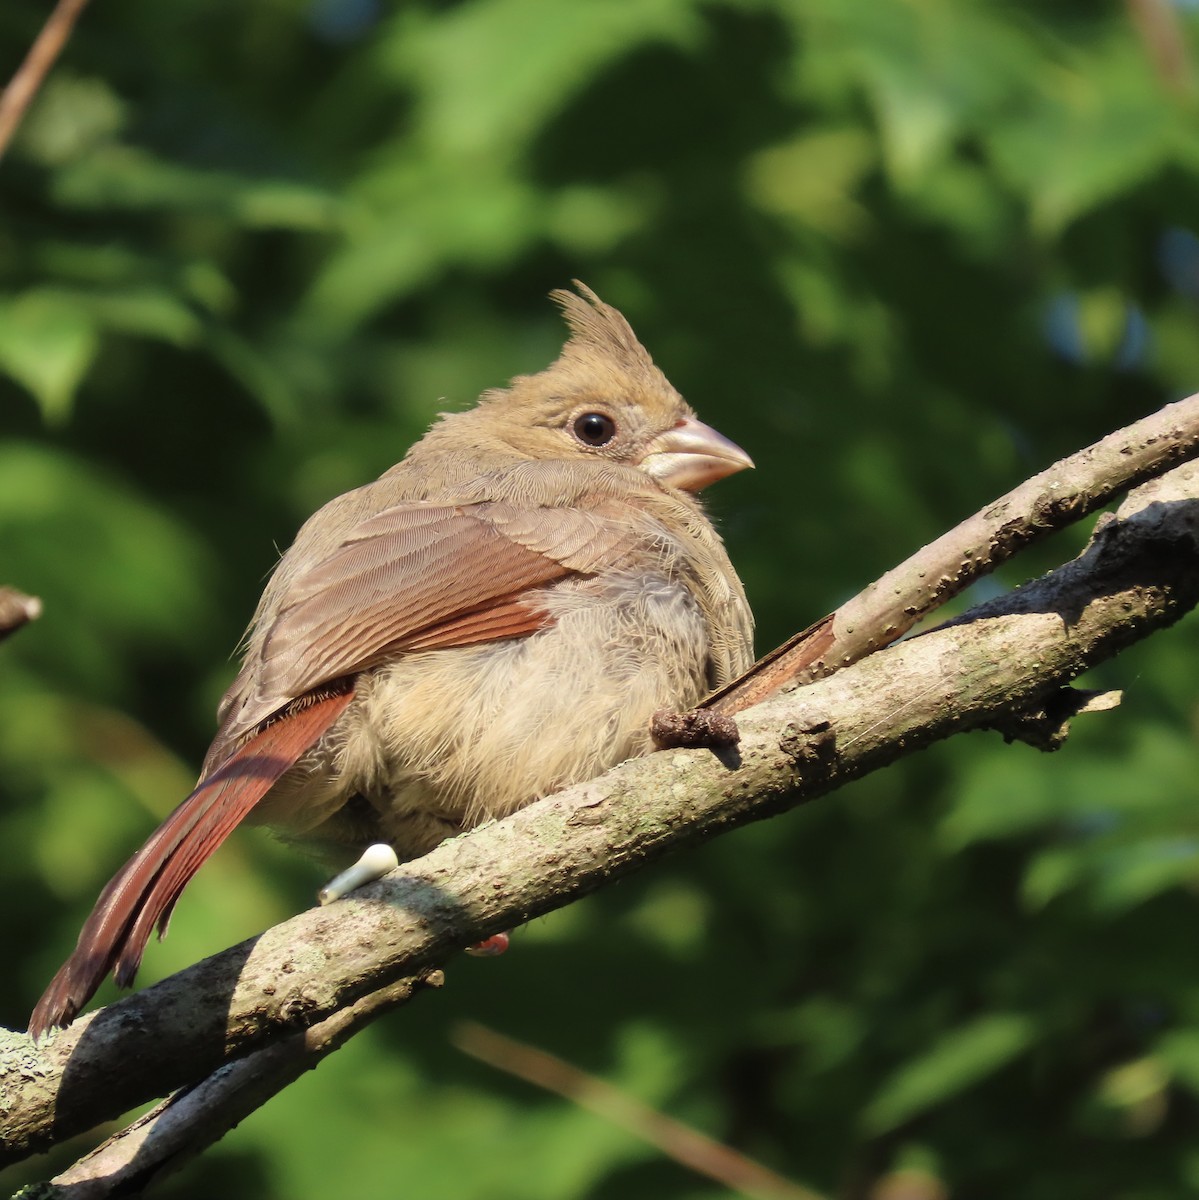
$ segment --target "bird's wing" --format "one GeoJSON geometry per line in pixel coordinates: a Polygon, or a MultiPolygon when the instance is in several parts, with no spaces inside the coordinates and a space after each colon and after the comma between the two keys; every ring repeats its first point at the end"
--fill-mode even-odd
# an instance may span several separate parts
{"type": "Polygon", "coordinates": [[[617,519],[610,498],[591,507],[527,507],[500,502],[459,505],[409,503],[392,506],[360,522],[332,554],[292,578],[252,642],[242,674],[231,690],[232,698],[209,766],[222,760],[222,751],[290,701],[323,684],[352,675],[402,651],[442,648],[528,635],[548,621],[537,594],[539,588],[570,575],[594,573],[618,561],[645,530],[617,519]]]}

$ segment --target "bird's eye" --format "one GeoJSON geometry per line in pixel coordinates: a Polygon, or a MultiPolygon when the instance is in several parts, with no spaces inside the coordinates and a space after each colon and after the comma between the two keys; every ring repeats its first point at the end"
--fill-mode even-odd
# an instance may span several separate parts
{"type": "Polygon", "coordinates": [[[575,418],[573,425],[574,435],[587,446],[600,447],[608,444],[616,435],[616,425],[613,419],[605,413],[597,412],[586,412],[575,418]]]}

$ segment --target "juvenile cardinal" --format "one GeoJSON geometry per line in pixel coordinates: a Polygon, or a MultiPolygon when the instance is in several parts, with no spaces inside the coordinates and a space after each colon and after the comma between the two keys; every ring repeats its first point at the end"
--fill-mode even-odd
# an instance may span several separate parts
{"type": "Polygon", "coordinates": [[[164,933],[173,907],[190,878],[241,821],[248,818],[304,840],[352,851],[385,841],[403,858],[417,857],[448,837],[651,749],[649,721],[657,709],[684,709],[750,666],[752,621],[740,581],[694,492],[753,463],[741,449],[702,422],[654,364],[622,315],[580,284],[579,293],[555,292],[572,333],[559,358],[546,370],[485,394],[470,411],[444,415],[398,464],[376,481],[330,501],[306,522],[274,571],[254,615],[241,671],[219,706],[219,726],[197,787],[105,887],[74,948],[38,1003],[29,1026],[34,1037],[71,1021],[111,970],[120,986],[131,984],[152,930],[164,933]]]}

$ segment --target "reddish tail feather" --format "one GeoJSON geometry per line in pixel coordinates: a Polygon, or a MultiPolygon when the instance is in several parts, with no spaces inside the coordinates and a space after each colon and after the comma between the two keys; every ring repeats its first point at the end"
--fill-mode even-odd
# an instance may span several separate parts
{"type": "Polygon", "coordinates": [[[119,987],[131,985],[154,926],[164,935],[175,903],[192,876],[275,783],[337,719],[353,697],[353,687],[291,711],[254,736],[182,802],[106,886],[81,931],[74,951],[56,974],[33,1011],[28,1031],[36,1039],[53,1027],[69,1024],[112,969],[119,987]]]}

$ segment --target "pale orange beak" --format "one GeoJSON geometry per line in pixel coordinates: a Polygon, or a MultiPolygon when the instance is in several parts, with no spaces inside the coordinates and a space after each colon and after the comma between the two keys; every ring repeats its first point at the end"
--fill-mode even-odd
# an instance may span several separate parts
{"type": "Polygon", "coordinates": [[[711,427],[693,418],[685,418],[674,427],[650,442],[640,466],[652,477],[664,485],[695,492],[718,480],[754,465],[748,454],[738,446],[711,427]]]}

